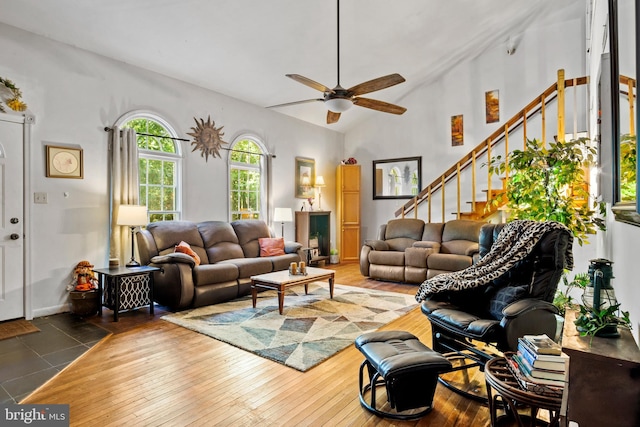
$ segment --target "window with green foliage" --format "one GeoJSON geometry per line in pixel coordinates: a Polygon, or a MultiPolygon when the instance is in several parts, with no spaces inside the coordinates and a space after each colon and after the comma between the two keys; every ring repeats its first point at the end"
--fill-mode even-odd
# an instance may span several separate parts
{"type": "Polygon", "coordinates": [[[122,127],[132,128],[138,133],[137,141],[139,152],[139,180],[140,204],[148,206],[149,222],[180,219],[180,193],[179,182],[181,159],[179,147],[173,138],[177,135],[170,126],[159,118],[148,114],[135,115],[128,119],[122,127]]]}
{"type": "Polygon", "coordinates": [[[620,143],[620,200],[623,202],[630,202],[636,200],[636,136],[634,135],[626,134],[621,136],[620,143]]]}
{"type": "Polygon", "coordinates": [[[263,159],[264,148],[261,143],[252,137],[241,137],[232,144],[229,158],[230,188],[230,220],[251,219],[264,219],[263,211],[266,205],[264,196],[263,159]]]}

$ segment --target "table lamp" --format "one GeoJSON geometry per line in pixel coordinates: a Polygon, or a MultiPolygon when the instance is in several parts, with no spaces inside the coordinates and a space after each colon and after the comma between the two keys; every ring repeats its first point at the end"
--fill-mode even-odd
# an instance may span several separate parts
{"type": "Polygon", "coordinates": [[[131,259],[126,265],[126,267],[137,267],[141,264],[135,260],[134,251],[134,231],[136,227],[144,225],[148,223],[147,212],[147,207],[140,205],[119,205],[116,224],[122,226],[129,226],[131,231],[131,259]]]}
{"type": "Polygon", "coordinates": [[[321,188],[326,186],[323,176],[317,176],[315,182],[315,187],[318,188],[318,209],[322,211],[321,202],[321,188]]]}
{"type": "Polygon", "coordinates": [[[274,217],[274,221],[277,222],[281,222],[281,235],[284,239],[284,222],[291,222],[292,220],[292,212],[291,208],[275,208],[274,217]]]}

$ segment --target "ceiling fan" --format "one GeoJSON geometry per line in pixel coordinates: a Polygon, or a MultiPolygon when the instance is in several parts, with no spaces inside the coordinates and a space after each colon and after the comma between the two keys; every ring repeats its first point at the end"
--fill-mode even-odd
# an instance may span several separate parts
{"type": "Polygon", "coordinates": [[[335,123],[339,120],[341,113],[355,105],[387,113],[402,115],[406,110],[406,108],[386,102],[373,99],[360,97],[361,95],[387,88],[406,81],[401,75],[396,73],[381,77],[359,84],[347,89],[343,88],[340,84],[340,24],[339,0],[337,0],[337,85],[332,89],[324,85],[298,74],[286,74],[286,76],[298,82],[324,93],[323,98],[318,98],[292,102],[270,106],[269,108],[273,108],[300,104],[319,101],[324,102],[328,109],[327,118],[327,124],[335,123]]]}

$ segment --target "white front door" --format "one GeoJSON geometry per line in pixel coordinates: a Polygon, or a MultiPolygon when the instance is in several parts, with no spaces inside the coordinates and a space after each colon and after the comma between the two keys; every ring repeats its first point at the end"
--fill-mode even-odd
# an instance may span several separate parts
{"type": "Polygon", "coordinates": [[[15,117],[0,115],[0,321],[10,319],[25,317],[24,292],[24,226],[23,203],[23,124],[15,121],[15,117]]]}

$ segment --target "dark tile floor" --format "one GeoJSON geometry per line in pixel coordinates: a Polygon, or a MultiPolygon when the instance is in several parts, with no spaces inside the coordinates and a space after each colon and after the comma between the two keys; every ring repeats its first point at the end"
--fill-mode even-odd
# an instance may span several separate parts
{"type": "Polygon", "coordinates": [[[3,340],[0,340],[0,403],[17,403],[41,385],[47,381],[111,332],[103,328],[69,313],[63,313],[34,319],[32,323],[39,328],[39,332],[3,340]]]}

